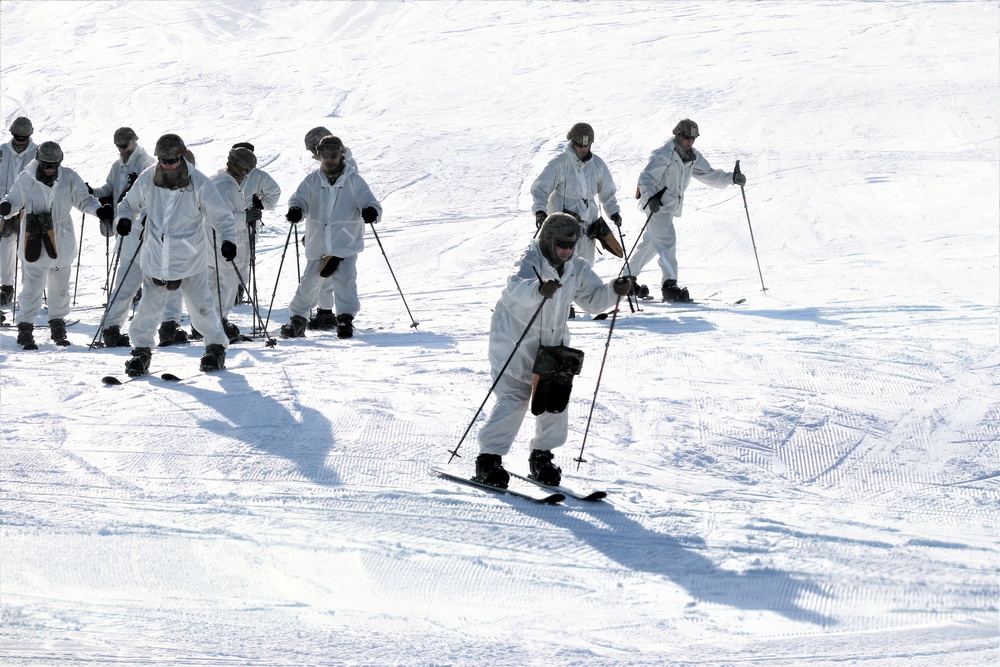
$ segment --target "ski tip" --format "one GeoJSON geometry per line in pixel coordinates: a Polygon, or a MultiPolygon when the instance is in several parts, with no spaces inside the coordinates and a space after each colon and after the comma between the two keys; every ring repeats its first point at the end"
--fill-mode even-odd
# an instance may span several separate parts
{"type": "Polygon", "coordinates": [[[183,379],[171,373],[164,373],[159,377],[163,380],[168,381],[179,381],[183,379]]]}
{"type": "Polygon", "coordinates": [[[601,313],[596,315],[591,319],[594,320],[606,320],[608,317],[608,313],[601,313]]]}
{"type": "Polygon", "coordinates": [[[561,503],[566,500],[566,496],[560,493],[556,493],[548,496],[539,500],[540,503],[553,505],[556,504],[561,503]]]}
{"type": "Polygon", "coordinates": [[[122,385],[122,383],[119,379],[113,376],[106,376],[101,379],[103,384],[110,386],[122,385]]]}
{"type": "Polygon", "coordinates": [[[737,305],[745,303],[746,299],[744,298],[742,298],[734,302],[734,305],[737,305]]]}

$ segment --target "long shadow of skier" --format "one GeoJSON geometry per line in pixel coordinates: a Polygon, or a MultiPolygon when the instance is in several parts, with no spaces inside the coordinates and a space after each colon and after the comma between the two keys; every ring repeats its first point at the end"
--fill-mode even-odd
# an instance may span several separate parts
{"type": "Polygon", "coordinates": [[[696,541],[683,542],[672,536],[649,529],[610,505],[593,506],[586,515],[595,522],[586,521],[567,512],[556,511],[552,508],[524,502],[512,503],[513,507],[570,532],[578,539],[629,570],[664,576],[683,588],[697,601],[721,604],[739,609],[772,611],[792,620],[827,627],[837,625],[836,619],[803,606],[803,597],[831,598],[832,594],[817,584],[772,568],[762,568],[740,572],[721,568],[697,550],[696,541]]]}
{"type": "Polygon", "coordinates": [[[191,395],[202,403],[215,409],[223,418],[201,421],[201,427],[210,432],[239,440],[259,451],[284,458],[294,463],[302,476],[314,482],[327,485],[340,484],[340,475],[326,464],[327,455],[334,445],[332,425],[322,412],[295,403],[296,415],[283,404],[251,387],[238,367],[232,372],[224,371],[214,375],[219,381],[221,389],[213,390],[186,383],[170,384],[166,386],[191,395]]]}

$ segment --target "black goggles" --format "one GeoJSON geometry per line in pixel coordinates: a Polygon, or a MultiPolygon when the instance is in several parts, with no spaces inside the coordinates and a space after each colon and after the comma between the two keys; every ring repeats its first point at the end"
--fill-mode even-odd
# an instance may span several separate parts
{"type": "Polygon", "coordinates": [[[159,158],[159,163],[170,166],[178,164],[182,158],[178,157],[176,158],[169,158],[171,159],[163,158],[159,158]]]}
{"type": "Polygon", "coordinates": [[[60,162],[51,162],[39,161],[39,167],[46,170],[55,169],[59,166],[60,162]]]}

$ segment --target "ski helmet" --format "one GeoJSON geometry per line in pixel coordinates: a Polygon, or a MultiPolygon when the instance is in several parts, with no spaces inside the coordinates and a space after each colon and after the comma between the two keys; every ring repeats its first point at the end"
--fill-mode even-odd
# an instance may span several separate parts
{"type": "Polygon", "coordinates": [[[699,135],[699,129],[697,124],[692,120],[688,119],[680,120],[673,130],[673,136],[682,136],[686,138],[697,138],[699,135]]]}
{"type": "Polygon", "coordinates": [[[9,129],[11,134],[19,136],[30,136],[33,132],[33,127],[31,121],[26,117],[22,117],[15,118],[9,129]]]}
{"type": "Polygon", "coordinates": [[[46,141],[39,145],[36,152],[36,158],[39,162],[54,163],[61,163],[64,157],[61,148],[56,142],[46,141]]]}
{"type": "Polygon", "coordinates": [[[327,128],[320,126],[308,131],[305,136],[305,146],[307,150],[314,154],[316,153],[316,148],[322,138],[332,134],[327,128]]]}
{"type": "Polygon", "coordinates": [[[544,220],[539,233],[539,246],[542,253],[552,266],[557,267],[563,264],[555,251],[557,242],[561,244],[571,243],[575,245],[579,238],[580,232],[580,224],[576,217],[566,213],[552,213],[544,220]]]}
{"type": "Polygon", "coordinates": [[[227,165],[227,170],[239,179],[237,180],[242,180],[256,165],[257,161],[256,156],[248,149],[241,146],[231,150],[228,156],[227,165]]]}
{"type": "Polygon", "coordinates": [[[120,127],[114,132],[113,141],[116,146],[125,146],[132,141],[137,141],[138,137],[132,128],[128,127],[120,127]]]}
{"type": "Polygon", "coordinates": [[[575,123],[567,134],[567,139],[582,146],[589,146],[593,143],[595,134],[592,126],[586,123],[575,123]]]}
{"type": "Polygon", "coordinates": [[[321,157],[325,154],[335,155],[342,155],[344,151],[344,147],[343,143],[338,137],[331,135],[326,135],[318,143],[315,150],[316,154],[321,157]]]}
{"type": "Polygon", "coordinates": [[[170,160],[180,158],[184,158],[187,149],[181,137],[175,134],[163,134],[157,141],[154,150],[154,157],[170,160]]]}

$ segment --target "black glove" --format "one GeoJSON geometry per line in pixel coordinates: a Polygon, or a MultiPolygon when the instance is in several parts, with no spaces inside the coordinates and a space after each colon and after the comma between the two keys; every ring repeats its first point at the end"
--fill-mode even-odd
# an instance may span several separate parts
{"type": "Polygon", "coordinates": [[[361,214],[364,222],[368,224],[373,224],[377,221],[378,217],[378,211],[373,207],[369,206],[362,209],[361,214]]]}
{"type": "Polygon", "coordinates": [[[291,223],[296,223],[302,220],[303,216],[303,212],[301,208],[297,207],[291,207],[288,211],[286,215],[286,220],[291,223]]]}
{"type": "Polygon", "coordinates": [[[122,236],[127,236],[131,232],[132,224],[132,220],[123,217],[119,219],[117,225],[116,229],[118,234],[122,236]]]}
{"type": "Polygon", "coordinates": [[[747,180],[745,175],[739,172],[734,172],[733,177],[733,183],[740,186],[744,186],[747,180]]]}
{"type": "Polygon", "coordinates": [[[115,209],[109,204],[104,204],[97,208],[96,213],[97,216],[102,223],[106,221],[109,223],[114,220],[115,209]]]}
{"type": "Polygon", "coordinates": [[[130,188],[132,184],[136,181],[138,177],[138,173],[136,172],[130,172],[128,175],[128,179],[127,188],[130,188]]]}
{"type": "Polygon", "coordinates": [[[552,298],[561,285],[557,280],[551,279],[545,281],[539,286],[538,290],[541,295],[546,298],[552,298]]]}
{"type": "Polygon", "coordinates": [[[537,227],[539,230],[547,216],[547,214],[543,211],[535,211],[536,229],[537,227]]]}
{"type": "Polygon", "coordinates": [[[609,216],[611,220],[616,226],[620,227],[622,223],[622,218],[620,213],[615,213],[609,216]]]}
{"type": "Polygon", "coordinates": [[[112,205],[114,202],[112,195],[107,195],[98,198],[99,203],[102,205],[112,205]]]}
{"type": "Polygon", "coordinates": [[[648,200],[646,205],[651,213],[655,213],[659,211],[662,207],[662,202],[660,198],[660,193],[652,197],[648,200]]]}
{"type": "Polygon", "coordinates": [[[258,195],[254,194],[252,197],[252,208],[260,210],[264,210],[264,206],[258,195]]]}
{"type": "Polygon", "coordinates": [[[237,254],[237,246],[232,241],[224,240],[220,247],[220,253],[228,262],[233,262],[237,254]]]}
{"type": "Polygon", "coordinates": [[[262,213],[261,209],[255,208],[250,208],[245,210],[246,218],[246,223],[248,226],[252,226],[256,223],[261,221],[262,217],[262,213]]]}
{"type": "Polygon", "coordinates": [[[616,295],[621,296],[627,296],[631,290],[632,286],[632,281],[625,277],[618,277],[613,284],[613,289],[616,295]]]}
{"type": "Polygon", "coordinates": [[[9,201],[0,202],[0,216],[5,217],[9,215],[12,210],[12,206],[9,201]]]}

